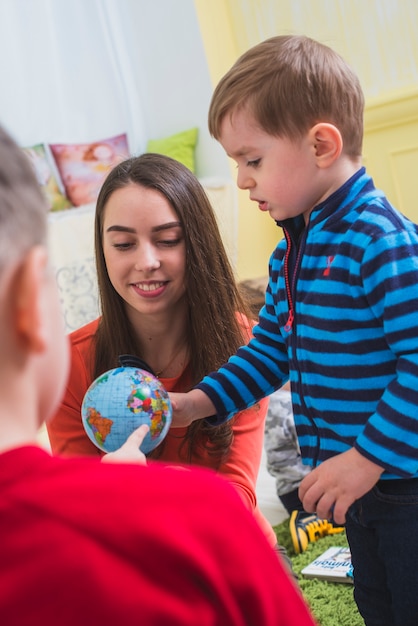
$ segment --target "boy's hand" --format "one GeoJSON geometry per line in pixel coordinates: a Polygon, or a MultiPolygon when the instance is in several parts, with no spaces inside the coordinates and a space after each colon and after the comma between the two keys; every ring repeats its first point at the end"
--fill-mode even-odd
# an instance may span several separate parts
{"type": "Polygon", "coordinates": [[[351,504],[369,491],[377,482],[383,472],[383,468],[364,457],[356,449],[352,448],[347,451],[325,461],[306,476],[302,481],[299,488],[299,496],[306,511],[317,514],[319,518],[332,519],[338,524],[344,524],[346,519],[346,513],[351,504]]]}
{"type": "Polygon", "coordinates": [[[140,426],[140,427],[133,431],[124,444],[117,450],[107,454],[102,457],[101,461],[105,463],[133,463],[147,465],[146,455],[139,449],[149,429],[148,425],[144,424],[140,426]]]}
{"type": "Polygon", "coordinates": [[[194,389],[187,393],[169,393],[169,395],[173,410],[173,416],[172,427],[180,427],[189,426],[193,421],[213,415],[216,411],[214,406],[205,393],[198,389],[194,389]]]}

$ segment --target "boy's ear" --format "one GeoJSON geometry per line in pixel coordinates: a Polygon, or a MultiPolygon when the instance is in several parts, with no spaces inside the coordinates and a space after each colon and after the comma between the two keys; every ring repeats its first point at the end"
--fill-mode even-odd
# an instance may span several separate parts
{"type": "Polygon", "coordinates": [[[313,146],[318,167],[322,168],[326,168],[333,164],[338,159],[342,152],[343,146],[343,142],[341,134],[337,127],[332,124],[320,122],[311,128],[309,132],[311,141],[313,146]]]}
{"type": "Polygon", "coordinates": [[[13,290],[14,294],[13,312],[17,337],[23,347],[34,352],[41,352],[45,349],[47,334],[47,322],[44,317],[43,297],[45,286],[47,267],[47,250],[41,246],[36,246],[29,251],[21,264],[16,271],[13,290]]]}

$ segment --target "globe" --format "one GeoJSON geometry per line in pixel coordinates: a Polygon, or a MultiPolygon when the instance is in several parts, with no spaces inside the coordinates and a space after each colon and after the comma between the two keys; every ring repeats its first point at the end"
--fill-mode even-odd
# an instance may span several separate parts
{"type": "Polygon", "coordinates": [[[141,451],[146,454],[159,445],[168,432],[172,419],[172,409],[170,400],[167,392],[158,379],[148,371],[134,367],[120,367],[106,372],[93,381],[85,394],[81,408],[82,420],[86,432],[91,441],[101,450],[107,453],[115,451],[123,445],[130,434],[142,424],[148,424],[149,430],[140,447],[141,451]]]}

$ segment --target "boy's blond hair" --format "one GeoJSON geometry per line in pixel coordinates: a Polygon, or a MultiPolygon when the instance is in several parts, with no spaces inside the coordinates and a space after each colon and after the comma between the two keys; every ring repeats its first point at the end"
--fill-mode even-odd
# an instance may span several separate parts
{"type": "Polygon", "coordinates": [[[0,277],[6,267],[23,256],[33,245],[46,244],[47,232],[47,204],[38,184],[35,175],[27,157],[21,149],[4,129],[0,127],[0,277]]]}
{"type": "Polygon", "coordinates": [[[335,125],[342,135],[344,153],[353,159],[362,155],[364,96],[357,76],[340,55],[330,48],[305,36],[277,36],[266,40],[250,49],[242,55],[220,81],[215,90],[211,101],[208,120],[210,134],[219,140],[223,119],[228,114],[232,116],[237,110],[244,109],[250,113],[262,130],[272,135],[298,140],[317,123],[323,122],[335,125]]]}

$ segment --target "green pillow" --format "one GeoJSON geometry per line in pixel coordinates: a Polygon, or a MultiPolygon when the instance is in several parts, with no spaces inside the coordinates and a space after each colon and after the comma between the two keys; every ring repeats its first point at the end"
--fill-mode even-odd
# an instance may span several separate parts
{"type": "Polygon", "coordinates": [[[152,139],[148,141],[146,149],[147,152],[152,152],[166,155],[180,162],[194,173],[195,173],[195,149],[198,133],[198,128],[192,128],[187,130],[165,138],[157,139],[152,139]]]}

